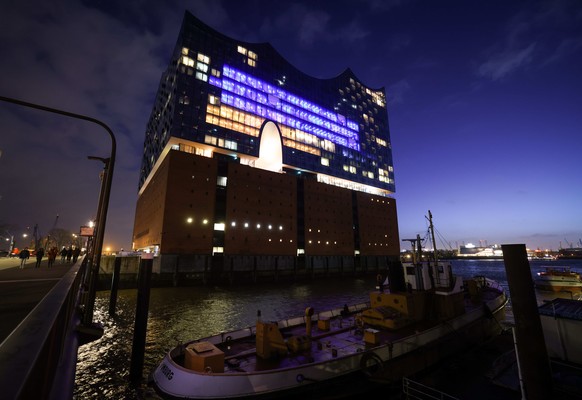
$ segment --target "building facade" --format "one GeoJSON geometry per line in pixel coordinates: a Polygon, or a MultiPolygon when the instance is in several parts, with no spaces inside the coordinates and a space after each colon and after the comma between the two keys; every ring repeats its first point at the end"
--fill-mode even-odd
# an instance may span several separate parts
{"type": "Polygon", "coordinates": [[[362,84],[349,69],[332,79],[317,79],[297,70],[270,45],[241,42],[221,34],[186,12],[178,40],[167,70],[163,73],[146,131],[133,236],[133,249],[157,253],[160,271],[176,268],[208,273],[218,271],[286,273],[290,271],[344,271],[380,267],[399,258],[399,245],[396,203],[392,196],[395,190],[392,154],[384,89],[371,89],[362,84]]]}

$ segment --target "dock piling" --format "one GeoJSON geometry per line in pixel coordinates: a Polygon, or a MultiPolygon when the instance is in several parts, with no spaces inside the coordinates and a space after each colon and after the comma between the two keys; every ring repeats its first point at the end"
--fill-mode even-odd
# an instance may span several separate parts
{"type": "Polygon", "coordinates": [[[525,244],[512,244],[510,245],[502,245],[503,256],[515,321],[514,331],[517,344],[516,354],[523,381],[523,389],[522,398],[530,400],[540,400],[552,398],[552,380],[551,369],[546,347],[536,299],[533,281],[527,255],[525,244]]]}

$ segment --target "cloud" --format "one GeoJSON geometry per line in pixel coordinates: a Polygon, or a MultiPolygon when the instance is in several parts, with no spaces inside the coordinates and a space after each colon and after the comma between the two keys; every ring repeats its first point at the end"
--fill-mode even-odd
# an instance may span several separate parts
{"type": "Polygon", "coordinates": [[[526,4],[505,24],[505,31],[502,41],[491,46],[484,56],[485,60],[477,63],[476,75],[494,81],[505,78],[518,71],[527,68],[534,70],[540,70],[552,63],[567,62],[568,58],[577,53],[582,46],[582,34],[580,30],[582,23],[582,10],[579,5],[579,1],[562,0],[546,2],[534,2],[526,4]]]}
{"type": "MultiPolygon", "coordinates": [[[[25,2],[4,2],[0,8],[0,51],[2,55],[0,91],[2,95],[95,118],[110,126],[117,138],[117,153],[106,235],[113,242],[126,247],[130,246],[139,169],[145,128],[160,76],[166,64],[180,26],[183,10],[173,16],[164,15],[163,20],[151,29],[146,28],[149,16],[144,13],[134,14],[129,7],[115,17],[103,10],[73,2],[54,3],[36,2],[33,7],[25,2]],[[133,14],[137,23],[126,23],[133,14]],[[116,232],[109,229],[122,226],[123,230],[116,232]],[[163,29],[164,22],[172,29],[163,29]]],[[[102,164],[86,160],[88,155],[106,157],[111,149],[107,132],[93,124],[1,103],[0,114],[4,125],[0,177],[13,180],[18,198],[14,200],[11,192],[3,192],[0,220],[26,225],[37,222],[45,231],[58,211],[62,228],[72,229],[84,223],[95,213],[96,197],[99,192],[99,174],[102,164]],[[32,200],[31,204],[24,207],[20,198],[32,200]],[[20,156],[22,147],[27,149],[26,158],[20,156]],[[43,202],[38,202],[38,194],[42,194],[43,202]]]]}
{"type": "Polygon", "coordinates": [[[309,8],[302,4],[292,4],[285,12],[280,14],[276,19],[264,21],[260,29],[261,33],[264,37],[275,37],[283,35],[293,35],[301,46],[306,48],[311,47],[317,42],[337,43],[340,42],[354,43],[367,37],[371,33],[360,22],[357,18],[335,24],[333,22],[330,14],[324,11],[309,8]]]}
{"type": "Polygon", "coordinates": [[[511,49],[495,55],[490,59],[478,67],[478,76],[489,78],[494,81],[501,79],[532,62],[533,58],[533,53],[537,44],[533,43],[525,48],[516,50],[511,49]]]}
{"type": "Polygon", "coordinates": [[[406,79],[397,82],[389,86],[387,90],[388,105],[392,105],[404,103],[404,94],[410,90],[410,85],[406,79]]]}
{"type": "Polygon", "coordinates": [[[564,59],[579,52],[582,47],[582,37],[577,37],[575,38],[567,38],[561,41],[555,49],[553,53],[542,63],[541,67],[544,67],[550,64],[554,63],[559,62],[564,59]]]}

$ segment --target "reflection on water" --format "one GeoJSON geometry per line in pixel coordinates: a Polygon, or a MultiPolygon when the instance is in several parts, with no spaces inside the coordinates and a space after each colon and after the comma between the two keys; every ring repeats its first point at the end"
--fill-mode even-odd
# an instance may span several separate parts
{"type": "MultiPolygon", "coordinates": [[[[354,279],[346,277],[341,279],[319,280],[306,283],[277,283],[252,285],[213,287],[161,288],[151,290],[145,353],[143,384],[136,388],[131,387],[128,383],[136,302],[136,290],[119,290],[116,317],[108,316],[109,292],[99,292],[95,307],[95,319],[105,327],[103,338],[80,348],[76,377],[75,398],[80,400],[110,398],[135,400],[156,397],[146,385],[147,374],[154,368],[168,350],[178,343],[252,325],[256,321],[257,310],[261,310],[263,320],[278,320],[289,317],[303,315],[305,308],[311,306],[317,311],[322,311],[368,301],[368,294],[375,284],[375,276],[354,279]]],[[[466,260],[455,260],[452,265],[455,273],[464,277],[484,275],[501,283],[509,293],[503,260],[484,261],[466,260]]],[[[569,265],[582,272],[582,260],[570,261],[552,262],[552,265],[569,265]]],[[[541,270],[540,266],[548,263],[530,262],[533,275],[541,270]]],[[[554,297],[542,296],[538,295],[538,302],[554,297]]]]}

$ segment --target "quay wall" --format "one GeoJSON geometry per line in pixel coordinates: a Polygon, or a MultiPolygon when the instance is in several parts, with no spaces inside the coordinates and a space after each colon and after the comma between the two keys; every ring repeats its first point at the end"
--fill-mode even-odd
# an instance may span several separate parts
{"type": "MultiPolygon", "coordinates": [[[[258,255],[233,256],[225,255],[220,256],[200,255],[163,255],[153,258],[152,287],[234,284],[250,284],[262,282],[285,281],[297,281],[331,277],[365,275],[383,273],[391,263],[399,263],[398,259],[387,256],[306,256],[302,257],[258,255]]],[[[140,256],[121,256],[119,288],[137,288],[137,279],[140,262],[140,256]]],[[[116,256],[102,256],[99,271],[98,290],[110,290],[116,256]]]]}

